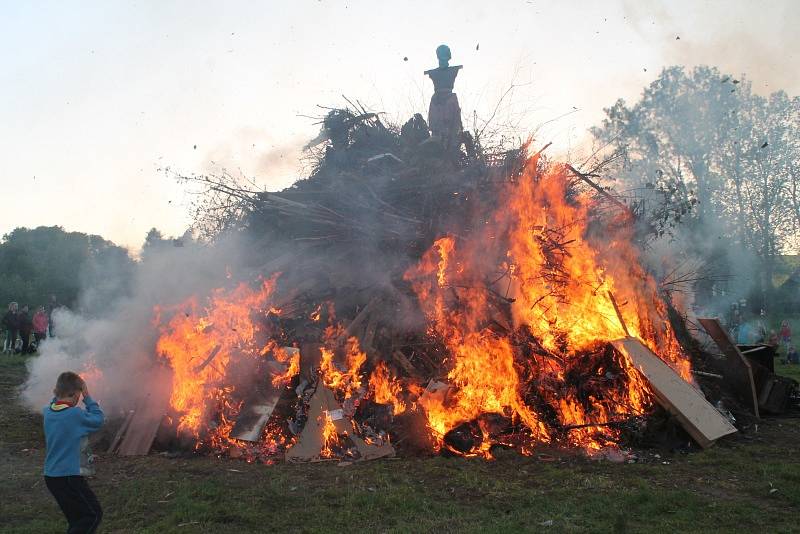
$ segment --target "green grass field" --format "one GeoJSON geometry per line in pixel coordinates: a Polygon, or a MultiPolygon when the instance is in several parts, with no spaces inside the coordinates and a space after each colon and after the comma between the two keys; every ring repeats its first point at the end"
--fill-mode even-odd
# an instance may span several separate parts
{"type": "MultiPolygon", "coordinates": [[[[436,458],[416,458],[378,461],[341,467],[333,464],[263,466],[204,457],[174,460],[158,455],[139,458],[100,457],[97,477],[90,481],[106,510],[102,532],[202,533],[217,532],[612,532],[799,532],[800,488],[800,420],[793,418],[768,419],[746,434],[734,436],[703,452],[675,455],[662,451],[646,451],[647,463],[619,464],[589,460],[568,452],[537,458],[508,453],[494,461],[436,458]]],[[[64,532],[65,523],[42,481],[43,444],[40,417],[26,412],[16,401],[17,387],[25,378],[25,358],[17,356],[0,358],[0,395],[4,404],[0,416],[0,532],[26,533],[64,532]]]]}

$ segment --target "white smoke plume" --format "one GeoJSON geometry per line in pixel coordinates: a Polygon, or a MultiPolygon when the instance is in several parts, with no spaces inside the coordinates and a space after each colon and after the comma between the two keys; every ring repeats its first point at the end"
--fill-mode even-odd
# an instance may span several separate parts
{"type": "Polygon", "coordinates": [[[29,377],[20,391],[24,402],[31,410],[37,411],[50,401],[56,379],[61,372],[70,370],[79,373],[86,379],[90,392],[108,413],[131,408],[145,391],[170,385],[154,383],[150,372],[156,360],[155,345],[159,330],[153,326],[154,307],[177,305],[192,295],[205,296],[212,289],[226,284],[227,273],[235,272],[244,249],[237,238],[228,238],[212,247],[190,242],[177,246],[167,245],[149,253],[136,271],[130,295],[120,299],[101,317],[88,317],[63,308],[53,313],[56,337],[44,340],[39,349],[40,355],[28,361],[29,377]]]}

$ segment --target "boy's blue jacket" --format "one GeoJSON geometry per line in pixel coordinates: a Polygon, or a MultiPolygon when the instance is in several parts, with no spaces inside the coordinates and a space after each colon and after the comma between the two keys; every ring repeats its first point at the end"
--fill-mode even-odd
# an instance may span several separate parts
{"type": "Polygon", "coordinates": [[[68,406],[55,404],[55,400],[43,409],[44,423],[44,430],[46,442],[46,456],[44,470],[44,475],[50,477],[77,476],[81,474],[80,465],[80,455],[81,439],[88,434],[97,430],[101,427],[104,421],[104,415],[97,402],[90,397],[84,397],[85,410],[77,406],[68,406]]]}

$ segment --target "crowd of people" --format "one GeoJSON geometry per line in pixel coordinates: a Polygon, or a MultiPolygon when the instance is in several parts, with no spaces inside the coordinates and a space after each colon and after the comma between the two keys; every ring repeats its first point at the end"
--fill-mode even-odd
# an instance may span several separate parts
{"type": "Polygon", "coordinates": [[[20,307],[17,302],[11,302],[2,318],[2,328],[5,332],[3,339],[3,354],[27,354],[35,352],[39,344],[48,336],[54,337],[54,328],[52,314],[57,305],[56,297],[52,297],[49,306],[39,306],[31,315],[31,309],[27,304],[20,307]]]}
{"type": "Polygon", "coordinates": [[[782,354],[784,363],[795,364],[800,364],[800,354],[792,341],[792,332],[789,320],[783,320],[778,330],[767,330],[764,310],[758,316],[748,318],[746,302],[743,300],[732,305],[727,319],[729,331],[738,345],[751,345],[764,344],[776,347],[776,354],[782,354]]]}

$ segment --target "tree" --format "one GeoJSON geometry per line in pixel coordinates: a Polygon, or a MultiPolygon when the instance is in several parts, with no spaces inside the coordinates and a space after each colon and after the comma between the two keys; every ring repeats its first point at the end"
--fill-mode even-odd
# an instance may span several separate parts
{"type": "Polygon", "coordinates": [[[97,311],[128,291],[135,265],[128,255],[127,250],[99,236],[75,232],[65,232],[61,227],[39,227],[34,229],[18,228],[3,237],[0,243],[0,271],[3,275],[0,284],[0,303],[15,301],[33,306],[46,304],[52,295],[56,295],[59,302],[70,307],[82,307],[97,311]]]}
{"type": "Polygon", "coordinates": [[[591,130],[597,140],[625,154],[619,175],[631,188],[661,192],[662,203],[653,212],[676,214],[701,243],[722,236],[731,243],[749,249],[761,261],[761,290],[765,298],[770,289],[776,258],[790,247],[800,223],[800,211],[797,163],[800,159],[800,98],[790,98],[781,90],[766,98],[752,93],[751,85],[745,78],[737,79],[710,67],[698,67],[687,73],[683,67],[669,67],[644,91],[641,99],[631,107],[621,100],[608,109],[602,125],[591,130]]]}
{"type": "Polygon", "coordinates": [[[766,290],[771,284],[777,258],[790,247],[796,231],[798,219],[793,211],[790,191],[792,166],[800,154],[797,143],[798,130],[791,117],[797,113],[798,99],[791,99],[780,90],[766,98],[751,94],[743,101],[738,113],[738,130],[727,138],[717,163],[723,187],[720,193],[722,213],[735,223],[739,242],[751,250],[762,260],[763,286],[766,290]]]}

